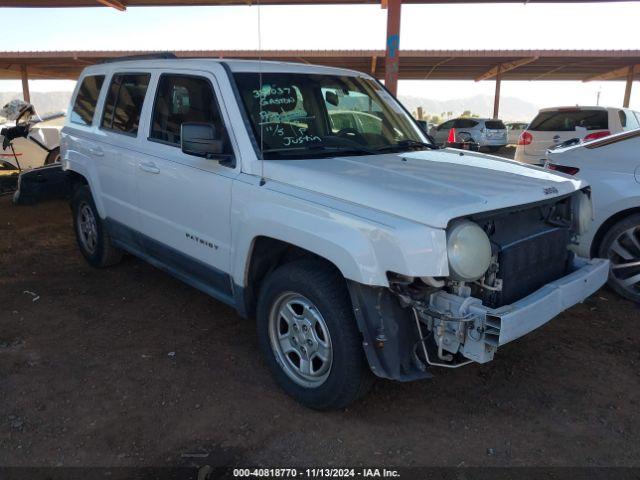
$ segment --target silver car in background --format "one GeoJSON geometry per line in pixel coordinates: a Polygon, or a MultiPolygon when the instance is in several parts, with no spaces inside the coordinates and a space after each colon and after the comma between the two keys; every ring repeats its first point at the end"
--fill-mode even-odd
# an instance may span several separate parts
{"type": "Polygon", "coordinates": [[[429,133],[438,145],[444,145],[450,143],[450,138],[451,128],[455,129],[455,143],[469,142],[475,143],[482,149],[494,152],[499,150],[507,145],[507,130],[505,125],[500,119],[468,118],[456,118],[443,123],[432,129],[429,133]]]}

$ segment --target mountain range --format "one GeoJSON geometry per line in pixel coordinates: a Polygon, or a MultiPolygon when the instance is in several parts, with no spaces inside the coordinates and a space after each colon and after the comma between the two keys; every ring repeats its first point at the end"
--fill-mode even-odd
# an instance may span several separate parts
{"type": "MultiPolygon", "coordinates": [[[[492,118],[494,98],[489,95],[478,95],[465,98],[442,100],[436,100],[424,97],[408,96],[399,95],[399,99],[410,112],[414,112],[418,106],[422,106],[425,115],[440,115],[444,112],[452,112],[454,117],[460,115],[466,110],[481,117],[485,117],[492,118]]],[[[538,107],[533,104],[515,97],[502,97],[500,100],[500,112],[499,116],[502,120],[509,121],[518,121],[529,122],[535,116],[538,111],[538,107]]]]}

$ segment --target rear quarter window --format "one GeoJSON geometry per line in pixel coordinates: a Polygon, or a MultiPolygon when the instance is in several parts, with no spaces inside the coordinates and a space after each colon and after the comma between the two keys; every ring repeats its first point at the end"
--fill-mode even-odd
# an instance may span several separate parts
{"type": "Polygon", "coordinates": [[[88,76],[83,79],[75,99],[70,116],[70,121],[75,124],[88,126],[92,124],[97,102],[104,80],[104,75],[97,75],[93,76],[88,76]]]}
{"type": "Polygon", "coordinates": [[[640,128],[640,124],[636,116],[633,111],[627,111],[619,110],[618,112],[622,128],[626,131],[630,130],[634,130],[640,128]]]}
{"type": "Polygon", "coordinates": [[[609,128],[608,121],[608,112],[605,110],[572,110],[570,111],[549,111],[539,113],[531,123],[528,130],[535,131],[575,131],[576,127],[582,127],[588,130],[605,130],[609,128]]]}

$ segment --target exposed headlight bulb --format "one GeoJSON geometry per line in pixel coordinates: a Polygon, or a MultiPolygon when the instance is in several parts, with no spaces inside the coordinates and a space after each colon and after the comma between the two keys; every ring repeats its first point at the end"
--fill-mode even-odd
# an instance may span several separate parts
{"type": "Polygon", "coordinates": [[[475,223],[467,220],[462,220],[452,225],[447,232],[447,250],[450,274],[450,278],[459,281],[473,281],[482,277],[489,267],[492,255],[490,240],[482,228],[475,223]]]}

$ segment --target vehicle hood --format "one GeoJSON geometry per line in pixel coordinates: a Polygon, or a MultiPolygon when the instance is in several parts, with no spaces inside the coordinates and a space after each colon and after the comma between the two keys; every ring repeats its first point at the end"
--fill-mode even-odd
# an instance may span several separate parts
{"type": "Polygon", "coordinates": [[[450,220],[467,215],[540,201],[567,194],[587,185],[581,180],[494,156],[445,149],[369,156],[354,156],[320,159],[288,160],[265,160],[265,176],[273,180],[418,222],[432,227],[445,228],[450,220]]]}

